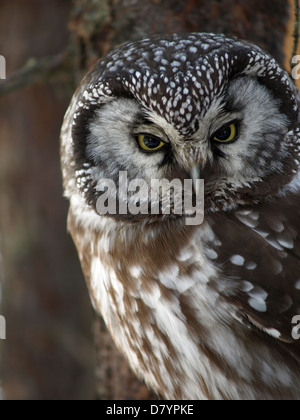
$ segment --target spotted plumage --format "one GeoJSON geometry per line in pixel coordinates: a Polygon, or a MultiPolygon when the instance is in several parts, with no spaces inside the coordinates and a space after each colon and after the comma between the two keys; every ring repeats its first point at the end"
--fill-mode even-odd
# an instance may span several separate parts
{"type": "Polygon", "coordinates": [[[102,315],[117,345],[126,356],[133,370],[162,397],[171,399],[300,399],[300,343],[293,334],[293,318],[300,313],[300,240],[299,236],[300,196],[299,164],[300,156],[299,95],[288,75],[271,57],[254,45],[234,38],[210,34],[160,36],[122,46],[99,62],[85,78],[73,98],[62,129],[62,164],[66,197],[70,199],[69,228],[76,244],[95,309],[102,315]],[[194,168],[205,183],[204,197],[205,213],[204,222],[198,226],[187,225],[185,216],[154,214],[124,214],[118,207],[113,215],[99,214],[97,203],[103,192],[103,180],[112,180],[116,186],[115,192],[105,191],[108,201],[121,196],[119,173],[126,172],[130,181],[142,178],[149,186],[152,179],[185,180],[195,176],[194,168]]]}

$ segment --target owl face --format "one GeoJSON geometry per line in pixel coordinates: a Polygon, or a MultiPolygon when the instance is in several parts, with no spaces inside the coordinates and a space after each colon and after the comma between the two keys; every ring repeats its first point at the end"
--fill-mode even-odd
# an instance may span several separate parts
{"type": "Polygon", "coordinates": [[[73,117],[72,141],[75,160],[71,166],[76,184],[74,188],[84,196],[87,204],[96,207],[97,200],[103,191],[103,180],[111,179],[115,184],[119,195],[119,172],[126,172],[129,181],[143,179],[150,187],[151,179],[184,180],[194,178],[196,174],[205,181],[205,206],[207,212],[227,211],[251,204],[256,204],[273,197],[294,177],[296,166],[292,153],[298,140],[294,132],[297,119],[297,107],[293,87],[286,73],[269,57],[255,46],[222,36],[198,34],[193,34],[184,38],[173,35],[146,40],[121,47],[99,63],[90,75],[76,98],[77,105],[73,117]]]}

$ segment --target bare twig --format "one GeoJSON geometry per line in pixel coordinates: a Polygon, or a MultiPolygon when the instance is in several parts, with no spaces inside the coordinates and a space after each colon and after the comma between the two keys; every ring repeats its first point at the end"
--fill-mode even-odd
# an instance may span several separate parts
{"type": "Polygon", "coordinates": [[[63,67],[66,59],[66,53],[62,53],[57,55],[45,57],[40,59],[30,59],[25,66],[11,76],[4,80],[0,81],[0,96],[3,96],[17,90],[24,88],[28,86],[36,83],[41,80],[44,80],[63,67]]]}

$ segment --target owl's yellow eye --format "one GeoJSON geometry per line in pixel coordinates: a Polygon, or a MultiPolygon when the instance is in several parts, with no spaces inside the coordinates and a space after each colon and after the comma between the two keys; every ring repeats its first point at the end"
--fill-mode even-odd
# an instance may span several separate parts
{"type": "Polygon", "coordinates": [[[138,144],[142,150],[149,152],[155,152],[161,150],[166,144],[160,139],[154,136],[146,134],[140,134],[138,137],[138,144]]]}
{"type": "Polygon", "coordinates": [[[229,143],[235,141],[238,133],[237,124],[233,123],[232,124],[225,126],[216,132],[213,137],[213,140],[220,143],[229,143]]]}

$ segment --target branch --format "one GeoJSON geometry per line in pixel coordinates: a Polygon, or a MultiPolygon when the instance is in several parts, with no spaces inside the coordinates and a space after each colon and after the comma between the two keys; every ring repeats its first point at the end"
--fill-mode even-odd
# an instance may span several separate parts
{"type": "Polygon", "coordinates": [[[11,76],[6,79],[7,80],[0,81],[0,97],[33,84],[46,79],[63,67],[66,61],[67,55],[64,53],[62,53],[57,55],[45,57],[40,59],[33,58],[28,61],[26,65],[11,76]]]}

